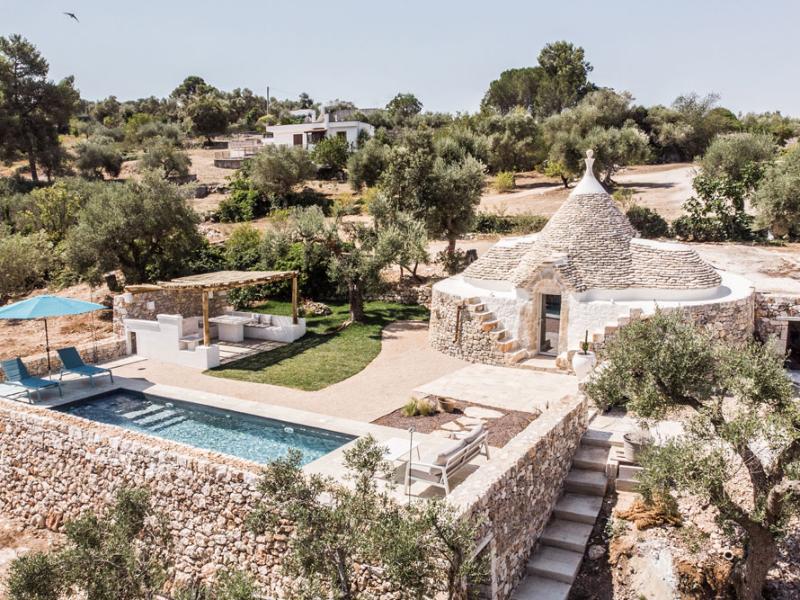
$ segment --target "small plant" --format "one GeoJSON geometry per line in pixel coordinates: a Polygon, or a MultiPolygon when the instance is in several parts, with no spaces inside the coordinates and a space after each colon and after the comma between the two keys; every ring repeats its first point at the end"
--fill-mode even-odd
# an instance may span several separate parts
{"type": "Polygon", "coordinates": [[[361,203],[358,198],[355,197],[348,194],[340,194],[334,197],[332,211],[333,215],[338,216],[344,216],[357,215],[361,213],[362,207],[361,203]]]}
{"type": "Polygon", "coordinates": [[[605,539],[612,540],[624,534],[627,530],[627,524],[626,520],[610,517],[607,521],[604,528],[605,539]]]}
{"type": "Polygon", "coordinates": [[[421,416],[426,417],[438,412],[438,408],[435,402],[427,398],[420,399],[410,399],[402,409],[402,414],[407,417],[421,416]]]}
{"type": "Polygon", "coordinates": [[[581,352],[583,355],[587,355],[589,351],[590,345],[590,344],[588,340],[588,330],[585,331],[585,336],[584,340],[580,344],[581,352]]]}
{"type": "Polygon", "coordinates": [[[506,193],[515,189],[515,173],[510,171],[502,171],[497,174],[494,180],[493,185],[495,189],[498,193],[506,193]]]}
{"type": "Polygon", "coordinates": [[[613,191],[612,197],[622,211],[625,212],[629,211],[635,204],[634,197],[634,191],[629,188],[624,188],[620,187],[613,191]]]}
{"type": "Polygon", "coordinates": [[[656,212],[648,208],[633,204],[626,210],[626,215],[631,224],[640,234],[644,238],[652,239],[653,238],[668,237],[670,234],[670,228],[665,219],[656,212]]]}

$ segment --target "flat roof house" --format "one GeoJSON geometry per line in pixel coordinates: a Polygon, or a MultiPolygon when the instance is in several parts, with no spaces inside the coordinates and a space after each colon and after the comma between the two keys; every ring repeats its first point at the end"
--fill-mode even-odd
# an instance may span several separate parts
{"type": "Polygon", "coordinates": [[[355,148],[358,138],[362,131],[371,137],[374,133],[374,127],[370,124],[358,121],[332,121],[326,112],[316,121],[297,124],[266,126],[266,135],[263,139],[264,144],[284,146],[300,146],[307,149],[311,148],[324,138],[338,136],[346,139],[351,148],[355,148]]]}

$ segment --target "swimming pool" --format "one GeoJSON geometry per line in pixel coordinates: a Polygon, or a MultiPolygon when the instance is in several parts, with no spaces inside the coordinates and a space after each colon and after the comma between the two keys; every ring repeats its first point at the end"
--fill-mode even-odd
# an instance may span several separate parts
{"type": "Polygon", "coordinates": [[[285,456],[289,449],[294,448],[301,451],[305,465],[352,441],[356,437],[344,434],[202,405],[153,396],[130,390],[117,390],[54,408],[59,411],[102,423],[115,425],[131,430],[261,463],[285,456]]]}

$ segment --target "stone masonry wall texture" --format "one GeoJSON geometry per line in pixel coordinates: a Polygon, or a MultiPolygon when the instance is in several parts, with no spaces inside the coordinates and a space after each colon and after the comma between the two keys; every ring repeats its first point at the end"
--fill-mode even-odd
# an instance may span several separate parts
{"type": "MultiPolygon", "coordinates": [[[[174,540],[175,582],[209,578],[224,565],[250,570],[271,597],[282,598],[293,582],[279,574],[292,526],[284,520],[276,530],[257,537],[246,529],[245,520],[257,501],[258,465],[41,408],[0,399],[0,512],[34,527],[56,529],[88,508],[106,507],[121,487],[148,487],[154,507],[167,516],[174,540]]],[[[493,538],[495,599],[506,600],[524,570],[524,563],[549,516],[586,423],[586,402],[572,399],[542,415],[487,463],[455,489],[449,500],[467,516],[478,516],[484,521],[481,537],[493,538]]],[[[358,585],[382,600],[392,600],[397,596],[371,571],[363,569],[358,585]]]]}
{"type": "Polygon", "coordinates": [[[525,574],[528,559],[547,523],[560,494],[574,454],[588,425],[588,411],[586,397],[567,398],[552,406],[501,450],[495,452],[490,462],[454,490],[450,497],[452,502],[483,524],[483,533],[477,537],[491,536],[494,599],[507,600],[525,574]]]}
{"type": "MultiPolygon", "coordinates": [[[[113,328],[115,335],[124,336],[124,326],[123,319],[128,318],[132,319],[155,320],[157,314],[180,314],[186,317],[198,316],[202,315],[202,296],[200,290],[157,290],[132,294],[133,298],[130,303],[126,303],[124,294],[115,295],[113,302],[113,328]]],[[[209,300],[209,311],[210,317],[220,315],[230,308],[225,293],[216,293],[209,300]]]]}
{"type": "Polygon", "coordinates": [[[505,364],[506,360],[502,352],[498,350],[488,332],[481,330],[481,324],[471,313],[460,298],[434,290],[431,299],[429,334],[429,340],[432,347],[446,354],[472,362],[500,365],[505,364]]]}

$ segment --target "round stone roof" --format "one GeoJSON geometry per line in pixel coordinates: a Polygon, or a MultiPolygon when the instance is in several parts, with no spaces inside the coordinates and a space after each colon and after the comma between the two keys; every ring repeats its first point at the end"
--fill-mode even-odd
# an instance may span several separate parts
{"type": "Polygon", "coordinates": [[[638,234],[593,174],[593,158],[589,150],[586,161],[586,170],[582,180],[538,235],[499,243],[466,269],[465,276],[480,279],[509,280],[518,287],[529,287],[546,265],[556,269],[565,285],[578,292],[594,289],[658,288],[665,289],[692,289],[713,288],[720,285],[721,279],[716,270],[701,259],[694,250],[684,245],[635,239],[638,234]]]}

